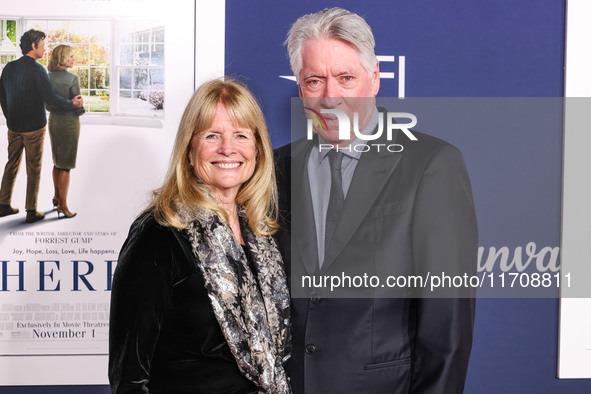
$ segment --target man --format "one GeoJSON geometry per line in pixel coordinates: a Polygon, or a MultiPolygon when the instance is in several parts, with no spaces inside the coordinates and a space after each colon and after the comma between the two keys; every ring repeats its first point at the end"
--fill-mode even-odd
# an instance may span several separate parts
{"type": "Polygon", "coordinates": [[[21,50],[24,56],[7,64],[4,69],[0,78],[0,104],[7,122],[8,132],[8,160],[5,168],[0,190],[0,217],[16,214],[19,210],[11,206],[12,192],[24,148],[26,158],[27,184],[25,208],[27,212],[26,217],[26,223],[32,223],[44,219],[44,214],[37,211],[37,198],[39,187],[45,129],[47,123],[46,116],[45,103],[67,110],[83,107],[83,101],[80,95],[70,101],[58,95],[53,89],[46,71],[36,60],[42,58],[45,50],[45,36],[43,32],[30,29],[22,35],[20,42],[21,50]]]}
{"type": "Polygon", "coordinates": [[[281,229],[277,238],[291,280],[293,349],[288,368],[294,393],[319,394],[342,393],[462,393],[472,344],[474,298],[408,298],[409,293],[391,293],[397,297],[385,298],[371,297],[372,288],[361,289],[358,293],[336,293],[317,287],[308,298],[297,298],[302,291],[300,280],[304,275],[333,278],[345,274],[424,273],[437,270],[461,273],[464,266],[475,267],[477,256],[477,229],[470,182],[461,153],[445,141],[417,132],[408,133],[419,140],[413,142],[402,132],[394,133],[390,141],[385,132],[374,143],[384,146],[395,142],[404,146],[402,153],[362,148],[368,143],[352,134],[340,136],[337,116],[321,110],[340,110],[352,119],[356,111],[359,131],[365,135],[374,134],[382,114],[375,109],[375,97],[379,90],[379,71],[371,29],[361,17],[344,9],[332,8],[299,18],[291,28],[286,41],[292,67],[305,108],[319,120],[314,129],[317,133],[313,140],[299,140],[275,151],[280,202],[281,229]],[[333,294],[354,295],[349,298],[335,298],[333,294]],[[319,113],[326,122],[320,127],[319,113]]]}

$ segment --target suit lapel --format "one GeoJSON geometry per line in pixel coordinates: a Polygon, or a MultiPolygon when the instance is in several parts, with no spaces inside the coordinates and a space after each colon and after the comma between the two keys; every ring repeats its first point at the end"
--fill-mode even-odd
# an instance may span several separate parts
{"type": "Polygon", "coordinates": [[[291,178],[292,182],[291,189],[292,212],[291,216],[292,226],[292,245],[295,244],[298,253],[307,272],[312,275],[318,271],[319,265],[317,249],[317,239],[309,181],[307,173],[307,164],[309,155],[312,148],[317,142],[299,140],[303,143],[299,143],[292,144],[292,161],[291,178]]]}
{"type": "MultiPolygon", "coordinates": [[[[322,271],[327,270],[350,240],[374,203],[384,186],[389,181],[392,174],[402,157],[402,153],[394,153],[388,152],[383,145],[381,150],[373,149],[361,155],[353,176],[341,213],[337,222],[336,228],[322,266],[322,271]]],[[[387,144],[395,143],[396,135],[393,141],[387,141],[384,136],[376,141],[380,144],[387,144]]]]}

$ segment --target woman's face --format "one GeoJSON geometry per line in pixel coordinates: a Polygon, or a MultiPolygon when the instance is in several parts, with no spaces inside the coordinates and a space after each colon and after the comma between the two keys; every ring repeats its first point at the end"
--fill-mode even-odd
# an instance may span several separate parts
{"type": "Polygon", "coordinates": [[[67,62],[66,63],[66,67],[69,68],[73,67],[74,63],[74,55],[72,54],[69,58],[67,62]]]}
{"type": "Polygon", "coordinates": [[[249,129],[237,127],[233,124],[223,104],[218,103],[216,109],[212,125],[207,130],[197,133],[193,136],[191,149],[189,157],[191,165],[193,165],[195,173],[204,183],[210,186],[218,202],[233,202],[242,184],[249,180],[255,170],[256,152],[255,137],[253,131],[249,129]]]}

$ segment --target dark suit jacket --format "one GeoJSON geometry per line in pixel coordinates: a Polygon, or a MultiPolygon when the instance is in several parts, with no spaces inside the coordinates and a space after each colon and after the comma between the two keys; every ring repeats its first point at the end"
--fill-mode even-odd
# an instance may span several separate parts
{"type": "MultiPolygon", "coordinates": [[[[317,296],[305,298],[299,283],[301,275],[340,275],[344,273],[378,275],[383,279],[386,274],[460,273],[465,270],[475,272],[477,257],[477,228],[470,182],[463,158],[458,149],[439,139],[415,131],[418,141],[410,141],[400,133],[395,140],[405,147],[402,153],[374,149],[361,155],[322,269],[318,270],[317,244],[306,166],[314,142],[299,140],[276,151],[276,166],[280,198],[281,228],[277,238],[291,281],[293,295],[292,316],[293,352],[288,368],[294,393],[319,394],[342,393],[462,393],[472,342],[474,311],[474,298],[406,298],[418,295],[406,289],[398,289],[397,298],[378,298],[380,289],[362,289],[352,298],[330,298],[351,294],[315,289],[317,296]]],[[[375,143],[393,143],[387,141],[379,140],[375,143]]]]}

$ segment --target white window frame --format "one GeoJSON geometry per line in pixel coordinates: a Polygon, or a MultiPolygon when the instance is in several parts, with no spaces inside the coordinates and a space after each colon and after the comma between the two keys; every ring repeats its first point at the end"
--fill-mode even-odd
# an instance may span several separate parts
{"type": "MultiPolygon", "coordinates": [[[[130,17],[120,18],[69,17],[26,16],[28,17],[19,16],[0,15],[0,19],[16,20],[16,36],[20,38],[25,31],[26,22],[31,20],[48,21],[104,21],[109,22],[111,27],[110,36],[110,60],[109,71],[110,75],[109,80],[109,112],[89,112],[80,120],[84,124],[136,124],[145,127],[162,127],[166,112],[166,103],[161,115],[157,114],[126,113],[119,111],[119,98],[120,92],[119,71],[127,66],[120,66],[120,55],[119,22],[123,20],[130,20],[134,19],[130,17]],[[123,118],[129,119],[119,122],[118,120],[123,118]]],[[[135,19],[141,20],[152,19],[154,18],[140,17],[135,19]]],[[[17,53],[17,58],[22,55],[19,49],[17,53]]],[[[165,63],[162,67],[166,72],[166,59],[165,63]]],[[[166,42],[163,42],[164,49],[166,53],[166,42]]],[[[160,66],[151,66],[155,68],[161,68],[160,66]]],[[[166,79],[164,82],[166,92],[166,79]]],[[[144,68],[150,68],[149,65],[144,68]]]]}
{"type": "MultiPolygon", "coordinates": [[[[119,111],[119,102],[121,90],[120,83],[120,73],[122,69],[135,68],[135,65],[122,65],[120,57],[121,42],[119,32],[119,22],[122,19],[117,19],[112,25],[112,31],[111,33],[112,41],[116,41],[116,47],[112,57],[111,65],[114,70],[112,76],[115,76],[117,86],[116,93],[116,116],[136,116],[144,118],[148,118],[165,119],[166,97],[164,107],[160,116],[156,113],[149,115],[150,114],[142,115],[138,115],[134,113],[127,113],[119,111]],[[116,61],[112,60],[116,57],[116,61]]],[[[162,68],[166,72],[166,58],[164,66],[157,66],[149,65],[143,66],[140,68],[153,69],[158,69],[162,68]]],[[[166,44],[165,41],[157,44],[163,44],[166,52],[166,44]]],[[[137,20],[147,20],[151,18],[137,18],[137,20]]],[[[135,89],[131,88],[132,96],[135,89]]],[[[165,79],[164,84],[166,91],[166,81],[165,79]]],[[[126,20],[132,20],[132,18],[126,18],[126,20]]]]}
{"type": "MultiPolygon", "coordinates": [[[[12,17],[8,16],[10,17],[0,17],[0,20],[7,20],[5,21],[12,20],[17,21],[18,19],[19,18],[12,17]]],[[[18,58],[21,52],[20,53],[20,48],[18,44],[18,42],[16,42],[16,57],[18,58]]],[[[18,38],[18,21],[16,24],[17,29],[16,33],[18,38]]],[[[2,31],[0,29],[0,36],[2,33],[2,31]]],[[[0,70],[0,74],[2,70],[2,68],[1,67],[0,70]]],[[[0,38],[1,39],[3,37],[0,37],[0,38]]]]}

